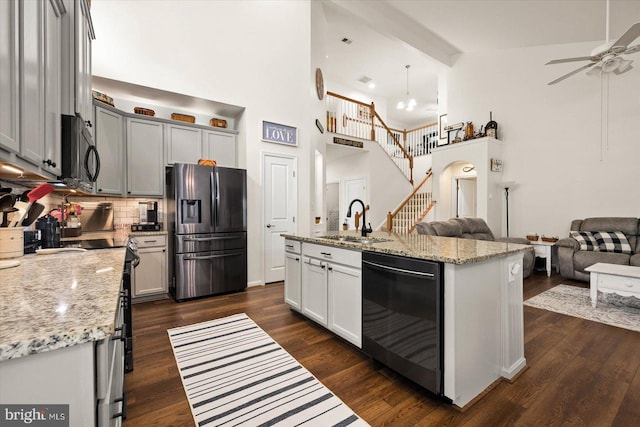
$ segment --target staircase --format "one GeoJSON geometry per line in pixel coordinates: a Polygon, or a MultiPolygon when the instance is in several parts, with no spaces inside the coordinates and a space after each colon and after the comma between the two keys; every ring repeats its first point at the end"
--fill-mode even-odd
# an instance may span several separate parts
{"type": "Polygon", "coordinates": [[[438,136],[437,123],[433,123],[410,130],[390,129],[376,111],[374,103],[368,104],[328,91],[326,98],[327,113],[326,118],[326,131],[341,135],[374,141],[378,143],[415,189],[406,197],[394,211],[388,213],[386,229],[399,233],[409,233],[413,231],[417,222],[421,221],[435,205],[431,195],[431,169],[416,187],[414,183],[413,170],[414,155],[423,155],[430,154],[432,149],[437,146],[438,136]]]}

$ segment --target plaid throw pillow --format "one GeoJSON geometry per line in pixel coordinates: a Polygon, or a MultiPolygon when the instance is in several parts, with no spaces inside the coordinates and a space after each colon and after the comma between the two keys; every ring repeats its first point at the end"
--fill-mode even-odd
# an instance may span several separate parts
{"type": "Polygon", "coordinates": [[[594,236],[591,232],[574,231],[570,231],[570,237],[574,238],[580,245],[580,250],[587,251],[600,251],[599,245],[594,236]]]}
{"type": "Polygon", "coordinates": [[[618,253],[629,254],[633,253],[631,247],[626,237],[623,232],[618,231],[616,232],[594,232],[593,235],[598,243],[600,251],[613,252],[618,253]]]}

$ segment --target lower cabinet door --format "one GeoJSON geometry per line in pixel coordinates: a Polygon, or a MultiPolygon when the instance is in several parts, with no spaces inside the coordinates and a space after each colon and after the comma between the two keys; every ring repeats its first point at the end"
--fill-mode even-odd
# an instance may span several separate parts
{"type": "Polygon", "coordinates": [[[285,253],[285,302],[293,308],[297,310],[301,310],[301,257],[299,254],[285,253]]]}
{"type": "Polygon", "coordinates": [[[330,330],[360,348],[361,348],[362,314],[362,306],[361,269],[354,268],[335,264],[328,264],[328,273],[329,321],[328,326],[330,330]]]}
{"type": "Polygon", "coordinates": [[[326,263],[313,258],[303,257],[302,278],[302,313],[320,324],[324,326],[328,326],[327,315],[328,311],[327,304],[327,276],[326,263]]]}
{"type": "Polygon", "coordinates": [[[166,249],[163,247],[157,247],[153,248],[142,248],[137,251],[140,258],[140,264],[134,269],[133,292],[133,296],[138,297],[150,295],[167,293],[166,266],[166,249]]]}

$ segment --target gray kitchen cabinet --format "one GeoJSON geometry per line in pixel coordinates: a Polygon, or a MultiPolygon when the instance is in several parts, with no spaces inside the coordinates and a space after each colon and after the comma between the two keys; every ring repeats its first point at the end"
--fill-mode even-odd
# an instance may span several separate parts
{"type": "Polygon", "coordinates": [[[93,114],[91,89],[92,85],[91,66],[91,57],[92,41],[95,37],[91,17],[87,0],[64,0],[64,4],[68,13],[63,18],[63,53],[62,57],[63,65],[62,87],[63,101],[63,113],[73,115],[77,113],[84,119],[89,133],[93,136],[93,114]]]}
{"type": "Polygon", "coordinates": [[[236,167],[236,135],[213,131],[205,130],[203,132],[203,158],[215,160],[219,166],[228,167],[236,167]]]}
{"type": "Polygon", "coordinates": [[[166,149],[166,164],[171,165],[175,163],[197,163],[202,157],[202,130],[195,128],[171,124],[164,124],[165,131],[166,149]]]}
{"type": "Polygon", "coordinates": [[[148,120],[133,118],[127,118],[127,134],[126,138],[127,154],[127,194],[139,196],[162,196],[164,191],[163,131],[162,123],[148,120]]]}
{"type": "Polygon", "coordinates": [[[101,169],[97,180],[96,189],[98,194],[104,194],[123,195],[125,187],[125,175],[124,171],[125,149],[125,143],[124,120],[121,114],[96,106],[95,109],[95,134],[96,146],[100,154],[101,169]]]}
{"type": "Polygon", "coordinates": [[[133,294],[133,298],[165,296],[168,292],[167,271],[167,259],[166,236],[162,235],[142,235],[134,237],[138,246],[138,254],[140,258],[140,263],[134,270],[132,284],[133,294]]]}
{"type": "Polygon", "coordinates": [[[18,105],[19,93],[19,13],[17,1],[0,1],[0,94],[0,147],[16,154],[19,150],[19,141],[18,137],[19,127],[19,109],[18,105]]]}
{"type": "Polygon", "coordinates": [[[45,91],[44,124],[45,128],[44,135],[44,155],[41,168],[55,176],[61,175],[61,120],[62,106],[61,91],[62,57],[61,49],[62,43],[62,16],[66,11],[61,0],[50,0],[45,2],[45,50],[44,54],[45,68],[45,91]]]}
{"type": "Polygon", "coordinates": [[[2,59],[0,67],[2,94],[0,101],[0,145],[16,154],[1,156],[5,160],[18,163],[22,167],[38,173],[46,172],[54,176],[60,175],[61,169],[61,139],[60,125],[61,103],[61,63],[62,19],[66,9],[60,0],[37,1],[24,1],[12,0],[0,2],[0,47],[2,59]],[[21,160],[28,162],[31,166],[21,160]]]}
{"type": "Polygon", "coordinates": [[[45,65],[44,44],[45,25],[44,20],[44,10],[45,2],[19,1],[20,14],[20,48],[19,53],[20,75],[21,80],[20,89],[20,157],[39,167],[42,162],[44,154],[44,138],[45,132],[44,119],[45,115],[44,110],[45,105],[44,74],[45,65]]]}

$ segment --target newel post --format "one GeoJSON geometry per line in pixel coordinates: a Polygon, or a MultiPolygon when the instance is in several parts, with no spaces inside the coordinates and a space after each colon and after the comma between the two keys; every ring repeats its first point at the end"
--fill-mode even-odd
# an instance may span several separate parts
{"type": "Polygon", "coordinates": [[[375,107],[374,102],[371,102],[370,112],[371,120],[371,131],[370,138],[373,142],[374,141],[376,140],[375,133],[375,107]]]}
{"type": "Polygon", "coordinates": [[[387,231],[392,231],[393,221],[393,217],[391,212],[388,212],[387,217],[387,231]]]}

